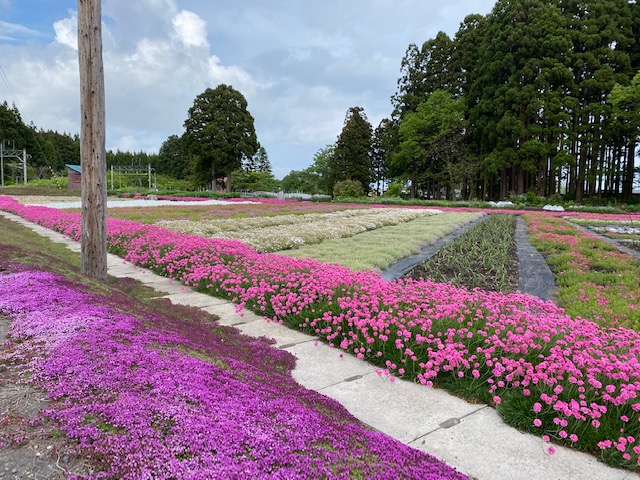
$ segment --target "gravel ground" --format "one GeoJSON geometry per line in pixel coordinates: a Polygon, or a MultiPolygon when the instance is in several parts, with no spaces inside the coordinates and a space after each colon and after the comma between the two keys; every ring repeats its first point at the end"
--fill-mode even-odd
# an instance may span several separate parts
{"type": "MultiPolygon", "coordinates": [[[[250,204],[257,203],[250,201],[233,202],[221,200],[191,201],[150,200],[146,199],[125,199],[117,197],[108,197],[107,204],[107,208],[122,207],[142,207],[165,206],[206,205],[250,204]]],[[[81,208],[81,200],[77,197],[58,197],[36,196],[16,196],[15,198],[24,205],[41,206],[64,209],[69,208],[81,208]]]]}

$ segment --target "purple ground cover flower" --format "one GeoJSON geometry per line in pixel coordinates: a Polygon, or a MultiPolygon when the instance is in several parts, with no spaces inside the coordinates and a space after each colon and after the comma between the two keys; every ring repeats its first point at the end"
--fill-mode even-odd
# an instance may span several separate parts
{"type": "Polygon", "coordinates": [[[186,479],[234,478],[381,478],[461,479],[466,478],[436,459],[362,426],[336,402],[298,385],[289,375],[294,363],[292,355],[269,346],[267,341],[243,336],[230,327],[215,327],[208,321],[189,322],[158,310],[142,309],[123,295],[107,299],[84,291],[82,287],[54,274],[20,268],[0,272],[0,311],[12,319],[9,336],[15,341],[9,357],[27,359],[32,381],[46,390],[53,406],[46,412],[77,445],[76,449],[102,466],[103,472],[95,478],[139,479],[144,478],[186,479]]]}

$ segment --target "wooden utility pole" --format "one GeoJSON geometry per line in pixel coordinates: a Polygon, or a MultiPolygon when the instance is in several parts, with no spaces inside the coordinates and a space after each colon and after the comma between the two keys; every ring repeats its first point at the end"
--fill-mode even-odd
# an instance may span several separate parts
{"type": "Polygon", "coordinates": [[[106,174],[105,127],[105,102],[101,23],[101,0],[78,0],[78,45],[81,99],[80,103],[81,117],[81,137],[80,146],[82,173],[81,189],[82,193],[81,273],[103,280],[107,278],[106,231],[106,174]]]}

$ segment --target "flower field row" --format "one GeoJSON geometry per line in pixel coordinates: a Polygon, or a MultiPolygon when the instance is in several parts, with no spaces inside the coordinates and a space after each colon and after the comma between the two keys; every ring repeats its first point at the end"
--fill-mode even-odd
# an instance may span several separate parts
{"type": "Polygon", "coordinates": [[[0,311],[12,318],[10,346],[4,346],[3,359],[25,361],[33,382],[45,389],[53,404],[45,413],[76,443],[76,453],[90,459],[102,470],[95,478],[141,479],[283,478],[436,478],[461,480],[467,478],[428,455],[362,426],[336,402],[300,386],[289,376],[295,359],[288,353],[223,327],[213,333],[207,322],[186,322],[184,318],[164,313],[140,313],[130,299],[120,292],[119,306],[111,299],[81,291],[81,287],[55,274],[4,265],[0,278],[0,311]],[[127,314],[118,312],[126,304],[127,314]]]}
{"type": "MultiPolygon", "coordinates": [[[[381,373],[398,375],[428,385],[442,385],[461,395],[494,403],[507,422],[559,442],[601,455],[609,464],[630,468],[638,466],[640,449],[640,333],[622,328],[608,328],[567,314],[554,304],[527,295],[494,293],[423,281],[404,280],[386,283],[374,272],[357,272],[307,259],[295,259],[271,254],[263,256],[242,243],[223,239],[205,239],[126,221],[110,220],[108,225],[110,250],[131,262],[179,280],[199,290],[227,298],[275,320],[315,334],[332,345],[381,365],[381,373]]],[[[0,199],[0,207],[79,239],[79,217],[41,207],[25,207],[6,197],[0,199]]]]}
{"type": "Polygon", "coordinates": [[[515,240],[514,236],[516,220],[514,215],[500,214],[491,214],[483,221],[444,247],[410,274],[411,278],[421,278],[430,279],[436,282],[446,282],[471,289],[480,288],[487,290],[506,292],[515,292],[518,287],[518,268],[515,256],[515,240]]]}
{"type": "Polygon", "coordinates": [[[582,231],[561,219],[540,215],[526,215],[532,243],[542,252],[555,275],[559,291],[558,302],[564,306],[570,315],[586,318],[607,326],[620,326],[640,330],[640,264],[635,258],[619,251],[608,243],[582,231]]]}
{"type": "Polygon", "coordinates": [[[427,244],[433,243],[442,237],[452,232],[456,227],[481,217],[482,213],[462,212],[448,212],[440,214],[424,217],[402,224],[383,227],[346,238],[326,240],[318,244],[303,246],[294,250],[289,250],[277,253],[283,255],[301,258],[310,258],[326,263],[336,263],[354,270],[383,270],[399,260],[417,253],[427,244]]]}
{"type": "Polygon", "coordinates": [[[169,220],[156,222],[159,227],[180,232],[203,237],[233,238],[239,240],[261,252],[272,252],[297,248],[303,245],[316,244],[324,240],[350,237],[356,234],[390,225],[395,225],[440,212],[426,209],[414,210],[394,208],[383,209],[346,210],[330,213],[313,213],[298,215],[265,216],[237,219],[223,219],[203,220],[196,222],[185,220],[169,220]]]}

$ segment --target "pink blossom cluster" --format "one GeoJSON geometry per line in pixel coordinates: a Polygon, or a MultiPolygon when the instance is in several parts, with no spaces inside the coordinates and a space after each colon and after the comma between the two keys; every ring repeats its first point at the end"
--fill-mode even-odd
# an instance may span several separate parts
{"type": "Polygon", "coordinates": [[[54,274],[3,265],[0,275],[0,311],[12,319],[9,348],[5,345],[3,357],[27,361],[32,381],[47,391],[52,407],[45,412],[75,444],[74,451],[100,465],[101,472],[92,478],[140,479],[283,478],[397,478],[462,480],[466,477],[432,457],[363,426],[335,401],[300,386],[289,375],[295,360],[289,353],[272,348],[267,341],[243,336],[237,330],[221,326],[213,330],[207,321],[185,321],[181,315],[143,309],[124,293],[107,298],[84,292],[82,287],[54,274]]]}
{"type": "MultiPolygon", "coordinates": [[[[581,449],[598,451],[597,442],[618,441],[620,429],[635,439],[640,438],[640,333],[622,328],[606,328],[580,318],[572,318],[556,305],[527,295],[494,293],[423,281],[403,280],[387,282],[373,272],[353,272],[348,269],[311,260],[259,254],[241,243],[229,240],[199,238],[125,221],[109,220],[109,244],[111,249],[131,262],[179,280],[202,291],[230,299],[239,305],[260,312],[271,319],[315,334],[330,344],[380,365],[386,373],[412,378],[425,385],[445,383],[451,378],[482,388],[500,411],[509,404],[530,405],[521,412],[531,422],[531,428],[564,443],[578,445],[581,449]]],[[[79,230],[78,218],[42,207],[24,207],[12,201],[0,198],[0,207],[42,224],[53,225],[76,238],[79,230]]],[[[612,462],[623,465],[638,464],[637,443],[626,440],[624,452],[617,450],[612,462]]]]}
{"type": "Polygon", "coordinates": [[[618,250],[595,236],[580,230],[559,218],[553,218],[542,215],[528,215],[529,231],[533,239],[546,251],[552,265],[556,265],[557,284],[561,285],[559,299],[569,308],[584,317],[609,326],[619,325],[640,330],[640,266],[635,258],[618,250]]]}

